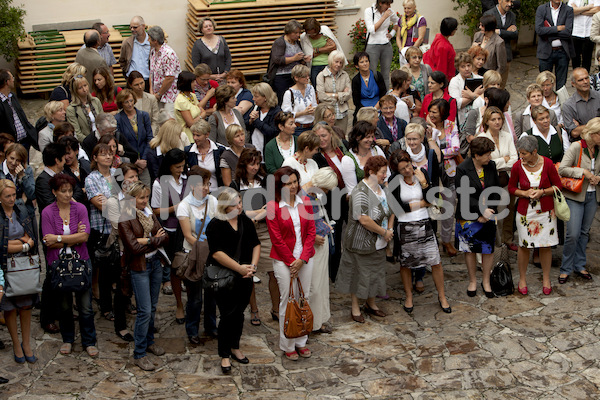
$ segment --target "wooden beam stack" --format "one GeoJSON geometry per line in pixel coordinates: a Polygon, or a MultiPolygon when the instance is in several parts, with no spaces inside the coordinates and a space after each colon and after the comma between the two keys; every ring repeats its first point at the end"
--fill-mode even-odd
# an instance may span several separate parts
{"type": "Polygon", "coordinates": [[[336,30],[335,19],[336,0],[258,0],[254,1],[242,0],[237,1],[213,2],[209,0],[188,0],[188,12],[186,21],[188,28],[188,40],[187,44],[188,56],[186,62],[187,68],[192,71],[191,53],[194,42],[201,37],[198,27],[198,22],[202,17],[211,16],[217,23],[216,33],[223,36],[226,40],[232,54],[232,68],[238,68],[246,75],[258,75],[266,73],[268,65],[269,56],[273,42],[284,33],[284,26],[290,19],[295,19],[302,23],[307,17],[315,17],[322,24],[329,26],[332,30],[336,30]]]}
{"type": "MultiPolygon", "coordinates": [[[[23,93],[37,93],[50,92],[61,83],[62,75],[69,64],[74,62],[77,52],[83,44],[83,36],[86,30],[61,31],[30,32],[24,40],[18,43],[20,53],[16,63],[18,88],[23,93]]],[[[120,54],[121,43],[124,38],[117,29],[112,28],[110,34],[109,43],[117,60],[120,54]]],[[[120,69],[117,65],[114,69],[116,85],[125,86],[125,80],[120,69]]]]}

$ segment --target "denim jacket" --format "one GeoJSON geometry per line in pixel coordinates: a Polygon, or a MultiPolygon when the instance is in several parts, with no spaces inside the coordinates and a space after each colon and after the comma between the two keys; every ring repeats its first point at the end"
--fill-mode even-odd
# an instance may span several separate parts
{"type": "MultiPolygon", "coordinates": [[[[32,212],[33,208],[32,201],[36,199],[35,190],[35,181],[33,168],[29,164],[25,169],[23,178],[19,179],[15,183],[17,187],[17,200],[16,204],[23,205],[27,205],[28,211],[32,212]],[[26,204],[22,199],[22,194],[25,194],[27,200],[26,204]]],[[[7,179],[7,178],[0,166],[0,179],[7,179]]]]}

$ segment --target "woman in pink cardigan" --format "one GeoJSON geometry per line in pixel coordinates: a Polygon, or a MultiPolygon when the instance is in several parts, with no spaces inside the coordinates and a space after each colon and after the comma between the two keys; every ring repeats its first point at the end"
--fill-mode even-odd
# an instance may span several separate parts
{"type": "Polygon", "coordinates": [[[529,260],[529,249],[538,249],[543,273],[543,293],[548,296],[552,290],[549,276],[552,257],[551,246],[558,245],[557,220],[554,212],[553,193],[552,185],[562,189],[562,185],[557,170],[550,159],[538,154],[538,140],[533,136],[523,136],[517,143],[517,149],[520,159],[512,167],[508,188],[510,193],[518,198],[516,209],[516,221],[519,247],[517,257],[520,275],[518,289],[521,294],[527,295],[526,273],[529,260]]]}
{"type": "MultiPolygon", "coordinates": [[[[278,283],[280,294],[279,319],[280,331],[280,347],[288,359],[295,361],[300,357],[309,358],[312,352],[305,346],[309,335],[291,339],[284,337],[284,323],[289,294],[290,280],[297,277],[300,281],[306,297],[308,298],[312,275],[315,237],[316,233],[314,219],[307,218],[311,213],[312,207],[305,205],[299,195],[299,172],[290,167],[281,167],[274,173],[275,183],[275,201],[270,201],[267,205],[267,225],[272,244],[271,255],[273,259],[273,270],[278,283]]],[[[294,293],[298,293],[297,283],[294,288],[294,293]]]]}

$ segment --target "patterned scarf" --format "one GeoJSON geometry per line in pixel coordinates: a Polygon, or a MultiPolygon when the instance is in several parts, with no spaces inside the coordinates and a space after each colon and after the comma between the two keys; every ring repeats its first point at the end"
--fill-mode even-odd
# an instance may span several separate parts
{"type": "Polygon", "coordinates": [[[406,18],[406,14],[403,14],[401,20],[401,29],[400,34],[402,42],[402,47],[405,47],[406,45],[407,38],[408,34],[408,30],[412,28],[418,21],[421,16],[417,13],[415,11],[415,13],[407,22],[406,18]]]}
{"type": "Polygon", "coordinates": [[[138,221],[139,221],[143,228],[144,232],[144,237],[150,237],[154,223],[152,216],[153,215],[146,216],[143,210],[137,209],[136,207],[136,213],[138,221]]]}
{"type": "MultiPolygon", "coordinates": [[[[333,170],[336,174],[338,181],[338,188],[342,189],[346,186],[343,180],[342,175],[340,171],[332,160],[326,152],[322,152],[322,153],[328,164],[333,170]]],[[[344,155],[344,154],[340,148],[336,148],[334,151],[339,159],[341,161],[344,155]]]]}

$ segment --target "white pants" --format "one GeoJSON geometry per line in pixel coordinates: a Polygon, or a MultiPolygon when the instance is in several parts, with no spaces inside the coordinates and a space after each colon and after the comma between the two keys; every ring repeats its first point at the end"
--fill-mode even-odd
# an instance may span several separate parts
{"type": "MultiPolygon", "coordinates": [[[[280,294],[279,316],[280,338],[280,349],[287,353],[295,351],[295,348],[301,348],[306,346],[308,335],[297,338],[287,339],[284,334],[284,325],[285,317],[289,294],[290,282],[291,277],[289,267],[282,262],[277,260],[273,260],[273,269],[275,277],[278,283],[280,294]]],[[[304,292],[306,298],[310,296],[311,283],[313,268],[313,259],[311,258],[308,263],[303,266],[299,271],[298,276],[301,282],[304,292]]],[[[297,294],[297,284],[294,284],[294,293],[297,294]]]]}
{"type": "Polygon", "coordinates": [[[319,330],[323,324],[329,320],[331,316],[330,312],[329,273],[328,269],[329,257],[329,237],[325,235],[325,241],[323,245],[319,246],[315,245],[315,254],[313,258],[313,268],[310,292],[309,302],[313,315],[313,330],[319,330]]]}

